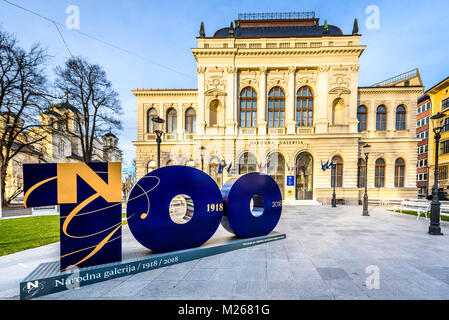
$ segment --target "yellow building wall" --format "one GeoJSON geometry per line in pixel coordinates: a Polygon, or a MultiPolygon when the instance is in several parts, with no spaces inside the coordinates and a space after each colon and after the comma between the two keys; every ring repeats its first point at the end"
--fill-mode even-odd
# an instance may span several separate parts
{"type": "MultiPolygon", "coordinates": [[[[449,98],[449,78],[434,87],[425,93],[430,97],[431,103],[431,116],[437,114],[439,111],[449,117],[449,108],[442,110],[442,101],[449,98]]],[[[433,123],[434,122],[430,121],[429,132],[429,152],[428,156],[429,172],[429,185],[431,189],[434,183],[435,157],[435,135],[433,129],[433,123]]],[[[439,167],[444,166],[449,166],[449,154],[439,154],[439,167]]],[[[449,180],[447,179],[440,179],[439,182],[440,188],[444,188],[446,192],[448,192],[449,180]]],[[[449,131],[441,133],[440,143],[445,140],[449,140],[449,131]]],[[[444,118],[443,121],[444,124],[444,118]]]]}

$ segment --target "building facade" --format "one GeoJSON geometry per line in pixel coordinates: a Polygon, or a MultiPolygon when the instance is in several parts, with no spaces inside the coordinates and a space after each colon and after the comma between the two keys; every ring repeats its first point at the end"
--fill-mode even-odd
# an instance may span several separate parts
{"type": "Polygon", "coordinates": [[[183,90],[139,89],[132,92],[137,98],[138,128],[136,146],[137,178],[156,168],[157,157],[154,127],[151,119],[158,115],[165,120],[163,141],[161,147],[161,165],[189,165],[205,171],[213,177],[220,187],[229,178],[251,171],[265,172],[273,177],[279,185],[285,201],[305,200],[330,203],[333,188],[331,172],[334,176],[337,199],[346,204],[358,204],[363,196],[365,169],[370,198],[417,198],[416,173],[417,152],[416,123],[417,100],[423,93],[422,83],[417,69],[369,87],[358,87],[359,59],[366,47],[361,44],[356,23],[352,34],[345,34],[337,27],[325,23],[321,25],[313,13],[291,14],[261,14],[240,15],[234,26],[220,29],[212,37],[206,37],[202,29],[197,39],[198,47],[191,50],[197,62],[198,88],[183,90]],[[365,163],[363,145],[370,144],[369,163],[365,163]],[[335,170],[325,170],[330,161],[336,165],[335,170]]]}
{"type": "Polygon", "coordinates": [[[429,140],[431,108],[430,105],[430,97],[427,95],[423,95],[418,99],[417,118],[417,125],[416,134],[417,138],[421,139],[418,143],[417,179],[418,195],[421,198],[425,198],[429,193],[428,177],[429,173],[428,156],[428,148],[429,140]]]}
{"type": "MultiPolygon", "coordinates": [[[[425,92],[430,97],[431,113],[433,116],[439,112],[443,113],[446,117],[439,121],[436,125],[438,126],[442,126],[439,148],[439,164],[438,168],[439,182],[439,187],[445,193],[449,193],[449,177],[448,173],[449,167],[449,91],[449,77],[448,77],[425,92]]],[[[431,121],[431,126],[429,144],[429,154],[428,158],[429,168],[429,175],[430,179],[429,184],[431,189],[434,183],[435,157],[435,135],[433,131],[433,125],[431,121]]]]}
{"type": "MultiPolygon", "coordinates": [[[[43,126],[51,126],[52,130],[45,134],[46,138],[37,143],[22,149],[19,153],[12,158],[7,169],[5,192],[5,199],[12,199],[12,202],[22,203],[23,197],[23,163],[44,163],[83,162],[82,153],[81,140],[76,136],[78,132],[77,126],[73,120],[76,118],[73,113],[80,112],[67,102],[51,106],[48,110],[40,114],[40,119],[43,126]]],[[[121,162],[122,157],[122,153],[118,146],[118,138],[111,133],[107,133],[101,137],[94,137],[94,148],[92,161],[100,161],[121,162]]],[[[32,132],[27,132],[23,135],[23,139],[26,139],[28,134],[32,134],[32,132]]]]}

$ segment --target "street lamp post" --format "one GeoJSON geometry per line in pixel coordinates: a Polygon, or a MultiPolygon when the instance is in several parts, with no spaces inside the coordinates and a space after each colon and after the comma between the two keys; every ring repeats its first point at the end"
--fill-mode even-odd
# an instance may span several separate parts
{"type": "Polygon", "coordinates": [[[367,180],[367,173],[368,163],[369,151],[368,151],[371,146],[369,144],[365,144],[363,147],[363,148],[365,152],[365,174],[364,172],[365,178],[365,187],[364,185],[365,189],[363,200],[363,210],[362,215],[365,216],[369,216],[368,209],[368,199],[367,180]]]}
{"type": "Polygon", "coordinates": [[[161,118],[158,115],[157,117],[153,117],[151,120],[153,121],[154,125],[154,133],[156,134],[157,150],[157,167],[160,168],[160,147],[162,140],[163,131],[160,129],[162,129],[162,125],[165,121],[161,118]]]}
{"type": "Polygon", "coordinates": [[[429,228],[428,233],[432,235],[442,235],[440,225],[440,211],[439,190],[438,178],[439,180],[438,168],[439,146],[439,141],[441,137],[441,133],[442,127],[440,121],[446,115],[439,112],[437,114],[431,117],[433,126],[433,130],[435,135],[435,162],[434,179],[434,183],[432,193],[431,209],[430,220],[430,224],[429,228]]]}
{"type": "Polygon", "coordinates": [[[201,170],[204,171],[204,150],[207,149],[203,146],[200,147],[201,153],[201,170]]]}
{"type": "Polygon", "coordinates": [[[332,162],[332,174],[333,190],[332,203],[332,207],[336,207],[336,164],[332,162]]]}

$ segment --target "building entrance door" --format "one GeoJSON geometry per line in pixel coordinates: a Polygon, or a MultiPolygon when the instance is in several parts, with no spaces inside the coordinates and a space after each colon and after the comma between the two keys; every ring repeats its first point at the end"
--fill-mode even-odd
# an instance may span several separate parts
{"type": "Polygon", "coordinates": [[[296,175],[296,200],[313,200],[313,159],[311,154],[307,152],[302,152],[297,156],[296,161],[297,166],[296,175]]]}
{"type": "Polygon", "coordinates": [[[285,170],[285,160],[282,154],[278,152],[274,152],[267,157],[267,174],[269,175],[275,180],[279,187],[281,191],[282,197],[283,200],[284,198],[284,192],[285,170]]]}

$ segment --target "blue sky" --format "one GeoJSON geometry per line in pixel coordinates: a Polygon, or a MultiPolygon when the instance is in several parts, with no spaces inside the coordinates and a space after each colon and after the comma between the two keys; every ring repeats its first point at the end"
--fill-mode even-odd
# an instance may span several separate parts
{"type": "MultiPolygon", "coordinates": [[[[257,12],[278,12],[315,11],[322,24],[326,18],[329,24],[338,25],[345,34],[351,33],[354,19],[358,17],[362,38],[361,43],[368,46],[360,60],[359,86],[370,85],[418,67],[426,90],[449,75],[449,34],[447,30],[447,15],[449,4],[447,0],[431,1],[414,0],[404,1],[357,1],[313,0],[305,1],[233,0],[183,1],[177,0],[164,1],[140,0],[8,0],[63,24],[67,19],[66,8],[71,4],[80,8],[80,31],[146,58],[141,59],[65,28],[60,28],[73,55],[82,55],[92,62],[103,66],[115,90],[119,93],[124,111],[123,120],[124,130],[120,134],[120,146],[124,152],[124,159],[127,165],[135,156],[135,149],[130,142],[136,139],[136,100],[130,90],[137,88],[197,88],[196,71],[196,62],[189,48],[196,47],[196,39],[201,21],[205,24],[206,35],[211,36],[219,28],[226,27],[236,18],[238,13],[257,12]],[[380,20],[379,29],[367,29],[365,22],[369,17],[365,9],[371,5],[378,6],[380,20]]],[[[31,14],[0,0],[0,24],[3,29],[16,35],[21,45],[27,48],[33,43],[39,42],[52,56],[48,70],[49,79],[53,79],[55,66],[63,64],[69,54],[54,25],[50,22],[31,14]]]]}

